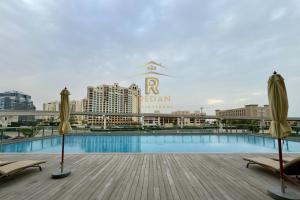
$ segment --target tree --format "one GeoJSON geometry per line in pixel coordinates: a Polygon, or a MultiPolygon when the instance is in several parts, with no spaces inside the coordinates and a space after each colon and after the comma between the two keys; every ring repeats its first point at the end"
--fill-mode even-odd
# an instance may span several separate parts
{"type": "Polygon", "coordinates": [[[26,137],[28,138],[33,137],[38,134],[41,129],[41,127],[33,127],[31,128],[20,128],[20,132],[26,137]]]}

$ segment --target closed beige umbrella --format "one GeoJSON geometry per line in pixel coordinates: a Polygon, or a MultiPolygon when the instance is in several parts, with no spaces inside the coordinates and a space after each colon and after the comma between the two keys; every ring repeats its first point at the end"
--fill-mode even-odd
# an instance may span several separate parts
{"type": "Polygon", "coordinates": [[[271,125],[269,131],[272,136],[279,139],[283,139],[284,138],[290,134],[292,130],[290,126],[287,121],[288,109],[288,99],[285,85],[283,77],[279,74],[275,74],[270,77],[268,83],[268,95],[271,112],[272,120],[271,125]]]}
{"type": "Polygon", "coordinates": [[[272,120],[269,131],[272,136],[273,137],[277,138],[278,142],[279,161],[280,169],[280,175],[281,189],[273,188],[269,190],[269,195],[276,199],[298,199],[297,195],[289,189],[289,190],[286,189],[283,180],[283,172],[282,149],[282,140],[290,134],[292,130],[290,126],[287,121],[288,111],[288,99],[285,85],[283,77],[275,72],[269,79],[268,82],[268,96],[271,114],[272,120]]]}
{"type": "Polygon", "coordinates": [[[70,113],[69,96],[70,94],[68,90],[66,88],[62,90],[60,94],[61,95],[60,112],[60,123],[58,129],[58,130],[61,136],[62,135],[71,132],[72,130],[69,120],[70,118],[70,113]]]}
{"type": "Polygon", "coordinates": [[[52,178],[62,178],[67,176],[70,175],[71,171],[67,169],[64,169],[64,135],[71,132],[72,130],[69,120],[70,120],[70,111],[69,96],[70,94],[66,87],[65,89],[62,90],[60,94],[61,95],[60,110],[60,123],[58,129],[60,135],[62,135],[62,144],[61,161],[61,165],[60,170],[57,171],[52,174],[52,178]]]}

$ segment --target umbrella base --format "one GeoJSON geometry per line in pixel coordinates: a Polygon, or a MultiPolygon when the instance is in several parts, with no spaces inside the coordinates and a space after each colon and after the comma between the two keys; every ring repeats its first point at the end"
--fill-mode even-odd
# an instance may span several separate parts
{"type": "Polygon", "coordinates": [[[271,187],[268,191],[269,197],[270,195],[273,199],[280,200],[300,200],[300,196],[299,193],[298,193],[294,190],[290,188],[285,188],[285,193],[282,193],[281,188],[279,187],[271,187]]]}
{"type": "Polygon", "coordinates": [[[70,175],[71,173],[72,172],[68,169],[64,169],[62,170],[60,169],[56,169],[58,170],[52,173],[52,177],[53,179],[57,179],[64,178],[70,175]]]}

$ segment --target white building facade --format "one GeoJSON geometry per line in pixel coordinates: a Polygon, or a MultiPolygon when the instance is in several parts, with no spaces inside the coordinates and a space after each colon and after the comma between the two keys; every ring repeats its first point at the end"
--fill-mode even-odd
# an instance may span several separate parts
{"type": "MultiPolygon", "coordinates": [[[[73,112],[82,112],[84,109],[84,100],[81,101],[77,100],[71,100],[70,103],[70,111],[73,112]]],[[[51,101],[53,102],[43,103],[43,111],[57,111],[58,113],[60,106],[60,101],[51,101]]],[[[72,124],[82,124],[84,117],[82,116],[76,116],[72,115],[70,120],[72,124]]],[[[48,120],[52,118],[48,116],[44,118],[44,119],[48,120]]],[[[54,120],[57,121],[59,120],[54,120]]]]}

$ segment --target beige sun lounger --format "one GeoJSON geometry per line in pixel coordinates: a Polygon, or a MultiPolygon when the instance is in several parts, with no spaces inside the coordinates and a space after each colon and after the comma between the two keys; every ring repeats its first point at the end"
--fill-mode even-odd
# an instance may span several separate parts
{"type": "Polygon", "coordinates": [[[38,167],[40,170],[41,171],[42,169],[40,165],[40,164],[45,163],[47,162],[43,160],[25,160],[23,161],[19,161],[8,164],[5,165],[0,167],[0,178],[5,176],[9,176],[10,175],[21,171],[27,168],[34,167],[38,167]]]}
{"type": "MultiPolygon", "coordinates": [[[[287,162],[286,163],[291,161],[297,158],[298,157],[283,157],[283,162],[287,162]]],[[[272,158],[272,159],[277,161],[280,159],[278,158],[272,158]]]]}
{"type": "MultiPolygon", "coordinates": [[[[268,169],[274,172],[278,173],[280,169],[279,165],[279,161],[270,158],[264,157],[254,157],[250,158],[242,158],[248,162],[246,166],[248,168],[250,164],[256,164],[268,169]]],[[[300,158],[298,157],[299,158],[292,159],[288,162],[287,163],[283,163],[283,171],[285,175],[300,175],[300,158]]]]}
{"type": "Polygon", "coordinates": [[[6,165],[12,163],[16,161],[0,161],[0,166],[6,165]]]}

